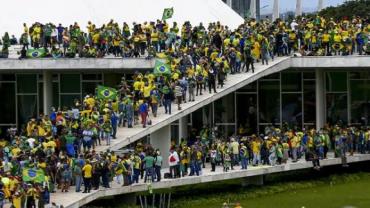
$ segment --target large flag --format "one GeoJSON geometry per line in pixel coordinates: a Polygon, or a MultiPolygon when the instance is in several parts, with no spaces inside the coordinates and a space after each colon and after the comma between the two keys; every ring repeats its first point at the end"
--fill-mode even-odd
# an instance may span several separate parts
{"type": "Polygon", "coordinates": [[[154,71],[153,70],[154,75],[158,76],[161,75],[171,75],[171,70],[169,65],[159,60],[156,60],[155,64],[154,71]]]}
{"type": "Polygon", "coordinates": [[[113,100],[117,99],[118,93],[118,91],[116,89],[112,88],[99,85],[97,88],[97,98],[100,99],[109,99],[113,100]]]}
{"type": "Polygon", "coordinates": [[[41,48],[37,49],[28,49],[26,53],[26,56],[29,58],[41,58],[45,56],[46,54],[46,52],[44,48],[41,48]]]}
{"type": "Polygon", "coordinates": [[[165,8],[163,12],[162,20],[164,20],[172,18],[174,11],[173,7],[171,8],[165,8]]]}
{"type": "Polygon", "coordinates": [[[45,181],[45,174],[43,170],[42,169],[28,168],[24,168],[22,172],[22,177],[23,181],[27,182],[31,182],[41,183],[45,181]]]}

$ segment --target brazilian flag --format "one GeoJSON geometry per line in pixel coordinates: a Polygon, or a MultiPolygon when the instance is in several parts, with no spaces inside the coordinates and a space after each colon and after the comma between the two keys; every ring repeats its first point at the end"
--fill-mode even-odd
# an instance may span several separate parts
{"type": "Polygon", "coordinates": [[[162,20],[164,20],[172,18],[174,11],[173,7],[171,8],[165,8],[163,12],[162,20]]]}
{"type": "Polygon", "coordinates": [[[46,56],[46,50],[44,48],[41,48],[37,49],[28,49],[26,53],[27,58],[41,58],[46,56]]]}
{"type": "Polygon", "coordinates": [[[41,183],[45,181],[45,174],[43,170],[42,169],[30,168],[24,168],[22,172],[22,177],[23,181],[28,182],[32,182],[41,183]]]}
{"type": "Polygon", "coordinates": [[[100,99],[106,99],[104,100],[108,99],[113,100],[117,99],[118,93],[118,91],[116,89],[112,88],[99,85],[97,88],[97,98],[100,99]]]}
{"type": "Polygon", "coordinates": [[[156,60],[155,64],[154,71],[153,70],[154,75],[158,76],[163,75],[170,76],[171,74],[171,70],[169,65],[159,60],[156,60]]]}

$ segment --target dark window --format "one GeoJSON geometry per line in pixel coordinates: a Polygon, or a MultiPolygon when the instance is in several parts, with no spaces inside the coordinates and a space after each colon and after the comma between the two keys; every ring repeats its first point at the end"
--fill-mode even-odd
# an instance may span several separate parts
{"type": "Polygon", "coordinates": [[[0,103],[0,123],[3,124],[15,124],[16,122],[16,106],[15,83],[0,83],[0,92],[2,101],[0,103]]]}

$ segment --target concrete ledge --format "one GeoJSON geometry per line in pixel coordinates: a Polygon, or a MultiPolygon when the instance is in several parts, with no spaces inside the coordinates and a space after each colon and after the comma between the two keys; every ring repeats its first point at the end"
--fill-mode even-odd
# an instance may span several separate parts
{"type": "Polygon", "coordinates": [[[369,69],[370,65],[370,56],[331,56],[327,57],[292,57],[291,59],[291,63],[290,67],[293,68],[365,68],[369,69]]]}
{"type": "MultiPolygon", "coordinates": [[[[52,70],[57,72],[61,71],[87,72],[92,71],[120,71],[125,70],[126,72],[138,69],[153,69],[155,60],[154,59],[148,60],[141,58],[100,58],[102,59],[94,58],[78,58],[68,59],[60,58],[62,59],[43,58],[41,59],[25,59],[21,60],[15,59],[0,59],[0,72],[41,72],[44,70],[52,70]]],[[[370,56],[333,56],[329,57],[283,57],[286,58],[290,58],[291,60],[290,64],[287,68],[291,67],[296,68],[366,68],[370,67],[370,56]]]]}
{"type": "MultiPolygon", "coordinates": [[[[153,190],[158,189],[162,189],[189,185],[233,179],[243,178],[248,177],[252,177],[276,173],[292,171],[296,170],[312,168],[312,162],[307,162],[303,162],[293,163],[288,163],[283,165],[271,166],[266,166],[255,168],[251,168],[247,170],[240,170],[224,173],[226,172],[212,173],[211,175],[197,176],[190,176],[174,180],[167,180],[156,183],[152,183],[153,190]]],[[[137,184],[137,185],[114,188],[104,190],[100,190],[92,193],[88,195],[84,195],[84,197],[76,201],[72,202],[67,202],[62,205],[68,208],[77,208],[95,200],[103,197],[123,194],[139,192],[144,192],[148,191],[148,184],[137,184]]],[[[370,160],[370,154],[364,154],[362,155],[348,156],[348,163],[352,163],[357,162],[366,161],[370,160]]],[[[322,160],[320,162],[322,167],[326,166],[341,165],[341,160],[338,158],[332,158],[328,159],[322,160]]]]}
{"type": "Polygon", "coordinates": [[[80,58],[68,59],[64,58],[60,59],[44,58],[42,59],[25,59],[21,60],[15,59],[0,59],[0,72],[36,72],[45,70],[60,71],[60,70],[67,71],[81,72],[96,71],[115,71],[125,69],[125,70],[142,69],[152,69],[154,66],[155,59],[148,60],[141,58],[103,58],[99,59],[95,58],[80,58]]]}

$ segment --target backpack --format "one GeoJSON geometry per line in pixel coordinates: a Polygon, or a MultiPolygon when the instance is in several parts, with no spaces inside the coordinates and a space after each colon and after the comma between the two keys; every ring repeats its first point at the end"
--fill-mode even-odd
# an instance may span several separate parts
{"type": "Polygon", "coordinates": [[[176,162],[176,159],[173,154],[172,156],[171,154],[169,162],[170,160],[171,163],[176,162]]]}

